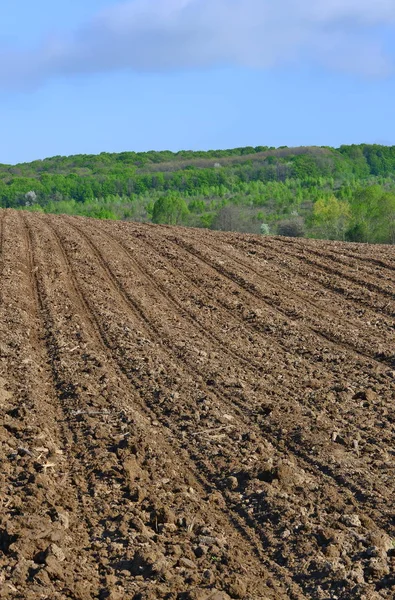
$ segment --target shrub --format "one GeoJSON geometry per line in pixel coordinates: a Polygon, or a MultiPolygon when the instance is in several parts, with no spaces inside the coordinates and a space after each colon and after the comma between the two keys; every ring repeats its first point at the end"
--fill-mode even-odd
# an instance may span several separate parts
{"type": "Polygon", "coordinates": [[[299,218],[295,218],[283,221],[278,224],[277,231],[278,235],[282,236],[291,237],[303,237],[305,234],[305,229],[304,222],[302,218],[298,217],[299,218]]]}
{"type": "Polygon", "coordinates": [[[362,222],[360,223],[356,223],[346,231],[345,236],[345,240],[352,242],[366,242],[368,238],[369,232],[366,223],[362,222]]]}
{"type": "Polygon", "coordinates": [[[156,201],[153,207],[152,219],[154,223],[160,224],[177,225],[183,221],[189,212],[186,202],[182,197],[175,194],[170,194],[166,196],[163,196],[156,201]]]}

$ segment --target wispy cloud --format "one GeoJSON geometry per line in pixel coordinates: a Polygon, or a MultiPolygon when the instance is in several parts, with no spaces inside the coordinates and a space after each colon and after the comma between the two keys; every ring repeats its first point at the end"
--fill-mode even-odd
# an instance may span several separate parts
{"type": "Polygon", "coordinates": [[[393,71],[393,57],[384,40],[383,30],[395,32],[395,0],[165,0],[131,0],[115,4],[97,14],[84,27],[72,32],[66,37],[49,37],[28,52],[12,48],[2,48],[0,62],[0,86],[10,89],[36,86],[54,78],[87,73],[111,72],[126,69],[143,72],[198,68],[232,65],[263,69],[284,65],[312,64],[335,70],[357,73],[368,76],[386,76],[393,71]]]}

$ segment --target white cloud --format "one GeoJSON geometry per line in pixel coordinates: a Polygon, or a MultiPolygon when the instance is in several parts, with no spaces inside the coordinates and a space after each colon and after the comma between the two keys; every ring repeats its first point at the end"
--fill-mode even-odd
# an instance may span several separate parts
{"type": "Polygon", "coordinates": [[[395,33],[395,0],[133,0],[113,5],[96,15],[85,27],[73,32],[66,38],[49,38],[42,41],[41,46],[26,53],[4,48],[0,60],[0,86],[7,87],[39,84],[55,77],[86,73],[106,72],[124,69],[139,71],[158,71],[232,65],[264,69],[282,65],[317,64],[326,68],[372,76],[383,76],[392,72],[393,58],[384,41],[384,28],[395,33]]]}

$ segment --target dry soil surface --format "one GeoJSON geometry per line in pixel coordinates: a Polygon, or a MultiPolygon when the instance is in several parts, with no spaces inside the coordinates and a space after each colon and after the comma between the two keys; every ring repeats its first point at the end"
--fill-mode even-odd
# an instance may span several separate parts
{"type": "Polygon", "coordinates": [[[394,362],[395,248],[219,233],[197,230],[0,211],[0,597],[13,599],[268,600],[393,599],[395,595],[394,362]]]}

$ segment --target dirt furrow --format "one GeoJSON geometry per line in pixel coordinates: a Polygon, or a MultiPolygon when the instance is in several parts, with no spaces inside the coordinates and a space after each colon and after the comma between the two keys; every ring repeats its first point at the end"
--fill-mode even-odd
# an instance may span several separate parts
{"type": "MultiPolygon", "coordinates": [[[[281,313],[279,317],[275,316],[278,312],[277,307],[263,302],[259,307],[259,311],[254,311],[257,305],[257,300],[249,289],[245,289],[245,285],[240,286],[238,282],[226,277],[208,261],[203,261],[198,257],[192,255],[172,241],[165,238],[166,243],[170,243],[176,247],[176,252],[171,253],[163,248],[163,240],[146,240],[152,245],[159,243],[164,257],[169,260],[182,273],[187,273],[190,281],[195,285],[195,289],[203,289],[205,284],[210,291],[213,304],[218,304],[229,315],[233,314],[234,319],[245,328],[257,331],[262,342],[265,335],[271,349],[275,348],[279,353],[278,346],[283,347],[283,352],[294,355],[296,351],[300,350],[300,355],[304,357],[306,349],[300,343],[300,348],[295,345],[289,347],[289,338],[296,338],[291,329],[290,325],[299,326],[281,313]],[[265,322],[266,316],[268,321],[272,321],[276,328],[284,329],[284,337],[279,330],[278,338],[272,338],[276,331],[270,327],[255,327],[258,320],[265,322]],[[207,270],[207,281],[202,275],[207,270]],[[224,293],[224,302],[222,298],[221,293],[224,293]],[[227,282],[228,290],[224,283],[227,282]],[[239,315],[234,313],[239,310],[239,315]],[[184,253],[185,259],[181,259],[184,253]],[[262,315],[262,319],[257,317],[262,315]]],[[[298,340],[304,337],[298,334],[298,340]]]]}
{"type": "MultiPolygon", "coordinates": [[[[237,363],[241,363],[245,369],[249,370],[260,367],[259,363],[253,361],[250,357],[246,358],[244,354],[238,353],[226,343],[225,339],[221,338],[214,334],[202,324],[196,313],[188,309],[188,306],[180,301],[178,296],[162,285],[160,281],[150,274],[148,269],[142,267],[142,260],[139,261],[135,255],[114,235],[102,228],[98,229],[99,237],[106,235],[112,245],[118,252],[118,256],[126,255],[127,259],[137,271],[140,278],[145,282],[145,287],[152,287],[155,293],[160,297],[163,309],[167,304],[172,311],[182,318],[187,320],[189,326],[196,330],[213,344],[221,347],[221,351],[226,353],[229,357],[234,359],[237,363]]],[[[71,223],[80,231],[74,219],[71,223]]]]}
{"type": "MultiPolygon", "coordinates": [[[[74,354],[78,347],[69,348],[72,341],[83,348],[84,338],[80,328],[86,329],[85,316],[84,312],[80,311],[81,321],[74,331],[68,331],[66,336],[61,337],[61,320],[69,318],[71,296],[65,291],[73,288],[68,279],[62,288],[58,303],[54,301],[55,295],[51,285],[63,270],[56,271],[56,253],[52,248],[48,253],[52,260],[51,268],[45,265],[42,238],[42,228],[34,224],[34,219],[30,218],[26,221],[29,248],[34,276],[34,286],[47,348],[58,405],[61,415],[59,422],[63,424],[63,429],[71,447],[67,460],[70,471],[70,477],[78,491],[79,513],[73,517],[85,525],[86,533],[85,545],[89,548],[95,539],[95,530],[92,524],[98,509],[91,497],[94,486],[92,479],[93,466],[88,457],[92,450],[92,445],[86,446],[85,441],[89,437],[90,429],[85,416],[97,412],[102,415],[102,410],[82,408],[78,401],[78,386],[68,372],[64,359],[64,354],[74,354]]],[[[98,568],[97,557],[89,553],[94,560],[86,571],[83,582],[78,582],[77,591],[71,590],[78,597],[88,598],[105,596],[106,584],[106,576],[98,568]]],[[[71,573],[66,573],[70,579],[74,577],[74,567],[71,561],[71,573]]],[[[66,552],[79,560],[78,556],[73,555],[73,549],[65,548],[66,552]]],[[[57,575],[62,581],[64,571],[57,575]]],[[[82,308],[78,303],[76,310],[82,308]]]]}
{"type": "MultiPolygon", "coordinates": [[[[236,236],[230,241],[230,245],[244,251],[248,260],[259,258],[261,263],[271,268],[273,264],[278,265],[280,277],[283,271],[287,272],[291,282],[296,277],[300,280],[301,284],[309,282],[312,286],[316,286],[317,297],[321,298],[323,289],[325,294],[323,303],[326,299],[327,291],[334,296],[334,305],[340,301],[336,296],[341,296],[340,307],[344,299],[355,304],[357,310],[359,305],[368,308],[379,322],[382,321],[384,315],[393,318],[395,310],[395,305],[392,299],[371,291],[361,282],[355,283],[344,277],[342,273],[335,275],[325,269],[325,265],[316,260],[311,260],[307,244],[303,251],[299,252],[295,249],[289,250],[290,245],[273,238],[264,242],[251,236],[241,239],[236,236]]],[[[376,276],[372,271],[366,276],[371,278],[376,276]]],[[[377,274],[377,279],[381,280],[381,275],[377,274]]]]}
{"type": "MultiPolygon", "coordinates": [[[[153,246],[160,250],[160,255],[162,259],[159,263],[159,256],[152,257],[147,248],[143,246],[139,249],[140,242],[136,235],[131,240],[133,252],[135,256],[145,256],[148,270],[155,269],[154,273],[158,271],[166,273],[165,278],[165,285],[168,288],[174,284],[175,288],[181,290],[182,297],[194,296],[200,300],[199,291],[201,295],[201,289],[193,284],[193,290],[189,289],[191,285],[192,280],[185,279],[185,275],[180,279],[173,281],[170,277],[169,271],[174,265],[168,261],[163,263],[163,257],[169,258],[166,252],[165,246],[158,239],[153,246]]],[[[265,388],[259,387],[260,392],[268,392],[271,386],[284,393],[290,396],[294,395],[293,390],[297,387],[300,380],[300,367],[307,368],[309,364],[303,361],[298,369],[295,369],[292,363],[288,363],[286,356],[282,356],[282,360],[287,362],[287,380],[294,374],[294,380],[291,388],[286,386],[280,381],[272,377],[263,361],[261,363],[258,371],[260,378],[265,377],[265,388]]],[[[241,343],[246,353],[246,357],[254,364],[252,357],[247,351],[252,328],[246,331],[246,321],[240,320],[237,332],[242,341],[241,343]]],[[[324,383],[326,374],[322,367],[317,372],[317,364],[313,365],[315,372],[311,371],[310,378],[315,378],[321,381],[321,387],[324,383]]],[[[217,323],[223,323],[220,319],[220,312],[216,309],[215,314],[217,323]]],[[[254,340],[256,346],[262,347],[262,341],[258,338],[254,340]]],[[[279,350],[272,342],[272,353],[275,348],[278,356],[279,350]]],[[[331,393],[330,387],[322,389],[322,392],[331,393]]],[[[149,242],[148,239],[144,236],[144,243],[146,247],[149,242]]],[[[205,301],[203,296],[199,304],[203,306],[205,301]]],[[[214,302],[214,293],[210,297],[210,302],[214,302]]],[[[380,415],[382,409],[378,406],[378,414],[380,415]]],[[[229,315],[227,313],[227,319],[230,325],[229,315]]],[[[370,409],[375,410],[374,404],[370,409]]],[[[339,383],[339,381],[334,380],[333,383],[339,383]]],[[[204,279],[207,285],[207,278],[204,279]]],[[[361,413],[366,409],[362,408],[361,413]]],[[[353,432],[357,435],[358,431],[353,432]]],[[[348,415],[346,420],[349,421],[348,415]]],[[[216,296],[218,299],[218,292],[216,296]]]]}
{"type": "Polygon", "coordinates": [[[292,247],[292,252],[288,252],[290,256],[294,256],[300,250],[301,256],[308,264],[325,270],[329,273],[340,277],[345,280],[378,293],[391,299],[395,298],[393,287],[394,282],[391,276],[384,277],[381,273],[375,275],[377,280],[381,283],[388,280],[388,287],[384,287],[375,282],[369,281],[373,271],[367,267],[359,265],[357,270],[358,276],[355,275],[355,270],[350,265],[348,261],[342,260],[341,255],[332,256],[323,251],[311,248],[308,249],[308,257],[306,254],[306,249],[296,242],[288,241],[284,240],[284,245],[292,247]],[[316,256],[318,260],[312,258],[316,256]],[[338,268],[340,264],[342,269],[338,268]]]}
{"type": "MultiPolygon", "coordinates": [[[[124,371],[133,380],[139,378],[141,382],[139,388],[145,388],[148,384],[149,388],[148,395],[155,399],[152,401],[147,401],[147,394],[144,394],[143,397],[151,410],[155,409],[157,418],[162,418],[163,423],[166,427],[174,430],[174,423],[166,417],[163,421],[163,416],[160,411],[158,412],[157,398],[158,394],[158,390],[156,386],[149,381],[152,373],[149,369],[147,374],[141,380],[141,367],[137,367],[132,363],[135,362],[124,358],[124,353],[121,354],[121,361],[118,352],[115,355],[120,365],[123,365],[124,371]]],[[[186,376],[187,381],[183,382],[179,376],[180,367],[170,358],[170,363],[166,364],[166,372],[170,381],[170,386],[172,381],[177,382],[176,386],[186,385],[189,377],[198,376],[189,366],[190,370],[186,376]],[[174,374],[170,375],[173,370],[174,374]]],[[[198,465],[201,471],[201,475],[206,474],[211,484],[218,487],[218,476],[220,477],[220,481],[223,482],[223,476],[221,472],[216,474],[211,468],[208,468],[208,463],[202,462],[199,455],[198,465]]],[[[111,287],[112,289],[112,295],[117,294],[120,285],[120,281],[113,285],[112,280],[114,276],[111,271],[110,267],[106,265],[105,273],[107,274],[109,270],[112,275],[110,282],[109,289],[106,290],[105,294],[107,298],[111,295],[111,287]]],[[[218,416],[215,421],[206,426],[208,431],[219,429],[227,429],[222,418],[218,416]]],[[[247,520],[247,525],[253,526],[254,524],[242,508],[238,507],[234,513],[232,518],[239,522],[239,527],[243,527],[238,516],[238,512],[242,512],[243,518],[247,520]]],[[[121,329],[117,331],[110,338],[114,348],[116,348],[117,342],[120,343],[125,333],[122,329],[124,328],[120,321],[121,329]]],[[[147,325],[148,320],[145,316],[142,323],[140,320],[141,308],[140,308],[137,314],[135,312],[135,319],[137,316],[137,324],[138,329],[136,328],[138,334],[141,335],[141,328],[144,329],[147,325]]],[[[146,332],[142,332],[147,336],[151,335],[154,339],[158,336],[157,329],[150,330],[149,327],[146,332]]],[[[126,297],[129,298],[129,293],[125,292],[116,301],[114,297],[114,303],[118,308],[120,305],[120,301],[126,297]]],[[[138,349],[139,354],[143,356],[138,358],[143,361],[143,364],[148,363],[148,359],[143,359],[144,354],[144,346],[138,349]]],[[[195,448],[192,448],[191,453],[192,459],[196,461],[197,457],[195,448]]],[[[98,249],[91,242],[89,246],[94,253],[98,253],[98,249]]],[[[282,567],[269,562],[269,568],[280,569],[282,567]]],[[[99,305],[95,305],[94,309],[100,315],[100,310],[99,305]]],[[[127,346],[128,342],[131,343],[128,335],[123,345],[127,346]]],[[[202,379],[200,388],[206,389],[206,386],[202,379]]],[[[293,592],[290,597],[298,597],[298,592],[293,592]]],[[[97,263],[101,265],[103,258],[99,257],[97,263]]],[[[176,435],[180,435],[180,430],[175,429],[176,435]]],[[[130,307],[134,313],[134,303],[132,303],[130,307]]],[[[106,336],[108,340],[110,328],[106,332],[106,336]]],[[[162,360],[166,361],[167,351],[166,352],[162,360]]],[[[233,448],[229,455],[229,457],[233,456],[233,448]]],[[[263,555],[261,559],[266,563],[267,559],[266,560],[263,555]]],[[[281,576],[286,578],[286,574],[284,572],[281,576]]],[[[69,233],[68,240],[72,239],[72,237],[69,233]]],[[[214,396],[215,403],[218,404],[216,397],[214,396]]],[[[191,405],[195,405],[195,401],[191,401],[191,405]]],[[[248,431],[248,427],[244,427],[244,431],[248,431]]],[[[184,434],[180,437],[185,438],[185,430],[184,434]]],[[[86,233],[85,231],[84,239],[86,240],[86,233]]],[[[232,448],[232,442],[230,442],[230,448],[232,448]]],[[[131,334],[131,331],[128,327],[127,329],[131,334]]],[[[103,320],[106,318],[103,314],[103,320]]],[[[186,428],[182,427],[181,431],[186,428]]],[[[86,252],[82,253],[86,256],[86,252]]],[[[184,393],[188,394],[188,390],[184,393]]],[[[221,460],[221,468],[223,464],[221,460]]],[[[183,421],[183,416],[180,420],[183,421]]],[[[197,437],[195,442],[198,442],[197,437]]],[[[207,390],[209,395],[211,393],[207,390]]],[[[233,507],[233,500],[231,504],[233,507]]],[[[212,415],[210,418],[213,419],[212,415]]],[[[204,435],[205,430],[203,430],[204,435]]]]}
{"type": "Polygon", "coordinates": [[[313,271],[300,253],[293,253],[284,249],[265,246],[256,243],[255,239],[240,241],[236,238],[226,245],[234,251],[243,252],[243,259],[257,268],[262,275],[268,273],[274,275],[288,291],[292,295],[294,285],[302,293],[302,297],[310,296],[321,309],[334,312],[339,318],[343,319],[345,310],[348,318],[353,317],[354,322],[362,321],[364,328],[370,329],[373,322],[376,328],[374,335],[385,332],[393,321],[392,319],[395,313],[395,303],[384,297],[372,293],[364,287],[357,286],[337,276],[330,276],[325,270],[315,266],[313,271]],[[342,296],[342,300],[339,304],[338,295],[342,296]],[[383,313],[391,318],[383,318],[383,313]],[[368,308],[368,313],[362,307],[368,308]]]}
{"type": "Polygon", "coordinates": [[[298,305],[292,300],[288,301],[281,293],[256,283],[256,279],[248,281],[244,275],[244,271],[237,272],[235,260],[231,271],[222,260],[218,261],[211,256],[208,258],[205,250],[200,250],[189,241],[185,241],[181,238],[175,238],[174,241],[190,253],[204,262],[219,273],[240,286],[249,294],[262,301],[274,312],[297,324],[300,329],[308,329],[315,335],[325,340],[335,347],[340,346],[366,360],[382,363],[382,369],[392,365],[394,359],[392,347],[376,352],[371,352],[371,340],[363,340],[357,328],[349,329],[348,332],[333,328],[333,324],[328,320],[320,318],[310,311],[305,310],[302,305],[298,305]]]}
{"type": "MultiPolygon", "coordinates": [[[[281,320],[278,321],[281,327],[292,325],[299,331],[300,340],[307,336],[304,334],[310,331],[316,339],[316,343],[322,345],[322,341],[330,344],[334,348],[344,347],[344,349],[352,352],[359,356],[361,360],[361,366],[367,363],[370,370],[369,362],[375,362],[379,368],[384,372],[385,366],[381,362],[369,355],[350,347],[345,341],[337,344],[333,335],[327,327],[328,332],[311,328],[306,331],[307,327],[303,327],[303,322],[294,319],[295,315],[292,311],[292,318],[277,307],[281,300],[279,296],[271,300],[267,300],[265,294],[260,292],[253,283],[246,282],[245,278],[241,275],[230,273],[224,273],[223,261],[220,261],[214,265],[210,260],[206,258],[195,248],[191,249],[190,245],[187,244],[185,250],[192,256],[198,259],[200,263],[205,264],[208,268],[213,270],[223,277],[227,278],[230,282],[243,289],[244,295],[244,303],[246,303],[246,297],[261,300],[268,310],[274,312],[287,319],[281,325],[281,320]],[[317,335],[321,340],[317,339],[317,335]]],[[[392,361],[392,352],[390,357],[385,358],[391,365],[392,361]]],[[[283,337],[283,344],[288,344],[288,337],[283,337]]],[[[305,354],[305,349],[301,346],[300,351],[301,356],[305,354]]],[[[293,352],[297,349],[293,347],[293,352]]],[[[299,318],[302,315],[298,313],[299,318]]],[[[182,247],[185,245],[181,242],[182,247]]]]}
{"type": "MultiPolygon", "coordinates": [[[[201,525],[199,528],[199,522],[201,523],[204,521],[207,525],[209,522],[206,517],[203,517],[203,516],[199,514],[199,518],[198,516],[199,521],[196,519],[196,531],[193,536],[191,535],[189,537],[196,540],[198,537],[199,529],[202,529],[201,525]]],[[[232,578],[229,579],[228,577],[223,577],[223,581],[222,581],[221,586],[222,588],[222,585],[228,586],[231,590],[233,585],[235,585],[234,580],[232,584],[232,578]]],[[[188,500],[187,500],[183,497],[184,493],[183,495],[182,493],[180,498],[180,494],[178,494],[178,502],[182,502],[184,509],[182,510],[186,511],[188,507],[188,500]]],[[[262,583],[261,583],[258,589],[254,590],[258,597],[261,597],[261,595],[264,591],[264,587],[262,583]]],[[[193,484],[193,488],[197,488],[199,487],[197,483],[193,479],[191,475],[189,478],[191,480],[188,482],[193,484]]],[[[192,548],[190,546],[189,551],[189,557],[191,557],[187,560],[191,561],[191,558],[196,558],[195,554],[193,554],[193,557],[191,552],[192,548]]],[[[174,465],[176,461],[174,456],[172,459],[168,458],[168,463],[174,465]]],[[[186,533],[185,532],[185,528],[190,534],[193,532],[188,530],[190,526],[189,524],[188,527],[184,526],[182,526],[182,532],[186,533]]],[[[233,568],[235,573],[239,570],[240,572],[240,567],[238,567],[236,563],[235,563],[233,568]]],[[[202,567],[205,566],[207,567],[207,561],[201,560],[200,562],[202,567]]],[[[184,590],[188,589],[188,587],[187,582],[184,582],[184,590]]],[[[181,472],[184,473],[186,472],[186,468],[184,464],[184,468],[180,469],[181,472]]],[[[201,491],[197,498],[203,498],[201,497],[205,495],[201,491]]],[[[178,484],[178,486],[180,486],[180,482],[179,481],[175,481],[172,485],[178,484]]],[[[281,590],[279,587],[276,594],[281,595],[281,590]]],[[[200,508],[200,512],[198,509],[198,512],[204,513],[204,508],[203,510],[201,506],[200,508]]],[[[188,574],[187,580],[191,574],[187,568],[187,576],[188,574]]],[[[176,534],[174,532],[172,536],[172,537],[177,538],[176,534]]],[[[257,582],[252,582],[252,586],[253,585],[257,586],[257,582]]],[[[196,501],[194,503],[193,499],[193,497],[191,501],[196,507],[196,501]]],[[[174,472],[172,472],[172,481],[174,478],[174,472]]],[[[173,544],[176,544],[177,540],[173,540],[173,544]]],[[[236,576],[236,579],[240,580],[240,576],[236,576]]],[[[186,545],[185,540],[183,544],[185,548],[186,545]]],[[[241,570],[241,576],[243,579],[243,573],[241,570]]],[[[217,518],[220,523],[221,519],[217,517],[217,518]]],[[[226,531],[227,535],[229,535],[229,531],[226,531]]],[[[269,592],[267,592],[267,597],[269,597],[269,592]]],[[[204,507],[204,502],[202,499],[202,503],[204,507]]],[[[237,544],[240,545],[240,539],[237,544]]],[[[134,562],[129,560],[129,564],[130,563],[134,562]]],[[[113,398],[112,403],[113,404],[114,403],[114,399],[113,398]]],[[[226,551],[225,550],[222,554],[225,553],[226,555],[226,551]]],[[[203,579],[202,583],[204,583],[204,576],[203,579]]],[[[147,431],[147,436],[149,436],[149,434],[147,431]]],[[[262,577],[262,573],[261,572],[260,577],[262,577]]],[[[160,596],[154,596],[157,597],[162,597],[160,596]]],[[[150,477],[152,478],[152,473],[150,477]]],[[[196,512],[196,508],[195,509],[195,514],[196,512]]],[[[205,528],[208,530],[208,527],[205,528]]],[[[230,539],[229,542],[230,544],[230,539]]],[[[159,592],[154,592],[157,593],[159,592]]]]}
{"type": "MultiPolygon", "coordinates": [[[[339,306],[327,311],[324,303],[303,285],[302,256],[294,260],[288,282],[280,264],[281,242],[268,241],[274,259],[261,270],[262,255],[249,257],[247,237],[179,229],[27,214],[21,219],[12,211],[6,216],[3,284],[4,300],[0,309],[0,409],[5,424],[0,429],[5,496],[0,524],[0,582],[11,597],[32,599],[44,594],[51,598],[161,600],[330,600],[392,598],[395,587],[393,542],[394,428],[395,373],[383,363],[353,351],[349,344],[365,349],[367,330],[373,344],[389,344],[386,315],[376,306],[382,329],[360,329],[371,314],[358,315],[358,305],[338,296],[339,306]],[[33,507],[41,501],[42,506],[32,518],[33,507]],[[321,331],[336,337],[327,342],[321,331]]],[[[331,254],[330,243],[306,242],[307,259],[320,262],[310,250],[331,254]]],[[[380,268],[371,270],[370,283],[380,286],[380,268]]],[[[383,258],[372,249],[370,259],[383,258]]]]}
{"type": "Polygon", "coordinates": [[[395,263],[391,264],[377,258],[370,258],[361,254],[343,251],[334,251],[334,254],[337,255],[344,256],[353,260],[363,261],[363,263],[367,263],[375,267],[378,267],[384,270],[395,271],[395,263]]]}
{"type": "MultiPolygon", "coordinates": [[[[374,338],[376,345],[380,346],[381,350],[378,354],[383,354],[391,359],[393,355],[393,320],[385,322],[383,320],[377,321],[377,314],[364,312],[364,319],[358,314],[354,319],[349,305],[338,307],[335,301],[330,302],[331,299],[326,296],[322,307],[315,299],[311,301],[312,289],[306,290],[306,276],[303,285],[299,287],[297,275],[292,277],[292,288],[283,283],[280,273],[276,273],[276,279],[267,274],[268,269],[260,265],[259,271],[252,266],[253,260],[248,261],[239,259],[232,244],[226,244],[227,251],[226,256],[239,265],[245,274],[250,273],[265,285],[269,284],[271,288],[277,296],[289,297],[293,301],[298,298],[300,304],[312,308],[308,312],[312,314],[316,313],[318,318],[322,320],[330,319],[331,326],[339,330],[343,328],[345,332],[343,338],[354,339],[356,330],[361,338],[361,331],[367,341],[365,345],[365,350],[374,338]],[[344,317],[345,311],[347,315],[346,324],[344,317]]],[[[218,252],[218,246],[208,245],[218,252]]]]}
{"type": "MultiPolygon", "coordinates": [[[[344,275],[340,269],[335,269],[327,266],[325,262],[306,256],[301,252],[284,250],[281,255],[283,257],[287,256],[291,262],[297,263],[299,267],[306,269],[310,266],[313,266],[312,278],[321,283],[330,290],[333,290],[347,298],[352,299],[373,311],[379,314],[387,315],[392,319],[395,313],[394,294],[387,290],[383,290],[378,286],[373,286],[371,283],[372,275],[363,278],[349,277],[344,275]]],[[[390,288],[394,285],[390,282],[389,286],[390,288]]],[[[380,281],[380,276],[376,278],[380,281]]]]}
{"type": "MultiPolygon", "coordinates": [[[[133,377],[134,385],[136,385],[135,379],[137,378],[135,377],[133,377]]],[[[279,594],[280,594],[280,589],[278,589],[276,593],[279,594]]],[[[290,597],[297,597],[299,596],[294,596],[292,593],[290,597]]],[[[108,333],[106,333],[106,337],[108,340],[108,333]]],[[[155,388],[151,391],[154,393],[155,393],[155,388]]],[[[264,560],[263,561],[264,564],[268,561],[264,560]]],[[[240,522],[238,526],[240,529],[240,522]]],[[[141,387],[137,385],[137,388],[141,387]]],[[[185,471],[185,467],[183,470],[185,471]]],[[[284,578],[284,575],[283,576],[284,578]]]]}
{"type": "MultiPolygon", "coordinates": [[[[127,245],[129,255],[138,256],[141,264],[148,256],[148,261],[145,267],[145,271],[150,273],[150,278],[160,285],[164,295],[172,294],[173,299],[178,294],[178,302],[191,316],[193,320],[199,322],[208,337],[214,339],[223,347],[236,347],[243,337],[242,351],[249,366],[257,369],[259,373],[263,373],[263,367],[266,377],[270,366],[268,360],[273,352],[283,355],[283,360],[287,363],[287,350],[263,328],[254,327],[252,323],[253,317],[252,313],[248,315],[239,314],[230,308],[228,299],[239,295],[238,291],[218,287],[216,280],[211,288],[212,280],[206,279],[203,270],[198,271],[192,263],[190,267],[185,263],[181,251],[176,254],[171,252],[167,240],[157,239],[153,240],[145,236],[140,241],[141,232],[137,235],[126,238],[131,241],[127,245]],[[215,324],[218,334],[214,337],[207,333],[210,324],[215,324]],[[225,295],[222,301],[221,291],[225,295]],[[170,291],[174,288],[174,295],[170,291]]],[[[117,234],[116,239],[125,248],[125,234],[121,237],[117,234]]]]}
{"type": "MultiPolygon", "coordinates": [[[[118,339],[120,340],[121,339],[120,336],[121,334],[118,333],[118,339]]],[[[173,414],[173,416],[174,416],[174,415],[173,414]]]]}
{"type": "MultiPolygon", "coordinates": [[[[361,437],[359,427],[354,428],[352,432],[348,426],[350,419],[349,413],[345,410],[345,421],[344,425],[348,430],[348,434],[350,437],[350,443],[352,443],[352,439],[359,439],[362,446],[364,438],[366,444],[366,439],[369,435],[368,430],[364,431],[361,437]]],[[[326,391],[324,388],[318,397],[312,391],[310,395],[314,398],[314,402],[317,403],[317,401],[320,397],[321,412],[322,411],[323,401],[326,395],[335,397],[333,393],[329,387],[326,391]]],[[[299,425],[299,430],[303,430],[303,425],[304,415],[300,414],[301,407],[299,403],[301,399],[296,398],[295,399],[294,410],[297,410],[299,415],[300,420],[299,425]]],[[[284,389],[280,382],[273,381],[274,386],[277,388],[278,392],[281,390],[283,394],[285,391],[288,398],[296,395],[292,390],[288,389],[284,389]]],[[[329,442],[332,431],[330,430],[331,426],[333,429],[333,421],[331,416],[327,423],[327,428],[326,435],[329,442]]],[[[311,421],[311,408],[315,407],[312,403],[306,410],[308,417],[309,424],[311,421]]],[[[381,416],[383,409],[380,403],[377,407],[378,419],[381,416]]],[[[317,378],[323,381],[325,377],[325,372],[320,373],[316,374],[317,378]]],[[[137,241],[136,236],[134,236],[133,241],[133,248],[134,252],[136,251],[137,241]]],[[[336,477],[329,468],[324,466],[323,468],[325,473],[332,473],[332,476],[336,477]]],[[[360,413],[359,416],[361,417],[366,410],[365,408],[361,407],[360,411],[355,411],[360,413]]],[[[337,393],[342,392],[341,386],[335,386],[335,390],[337,393]]],[[[242,403],[243,401],[243,409],[247,401],[245,392],[242,403]]],[[[338,418],[336,425],[342,427],[340,422],[338,418]]],[[[375,404],[371,405],[371,410],[375,410],[375,404]]],[[[314,438],[317,439],[317,434],[318,433],[314,432],[314,438]]],[[[164,253],[163,247],[161,247],[161,252],[163,256],[164,253]]],[[[392,403],[392,397],[388,398],[390,403],[392,403]]],[[[260,388],[260,393],[263,393],[264,389],[260,388]]],[[[300,372],[296,374],[300,379],[300,372]]],[[[346,392],[347,388],[346,386],[343,391],[346,392]]],[[[342,480],[342,477],[338,477],[338,480],[342,480]]],[[[185,282],[182,285],[183,289],[185,286],[185,282]]],[[[258,408],[255,403],[254,409],[258,408]]],[[[144,253],[148,259],[147,252],[144,253]]],[[[298,384],[296,381],[295,383],[296,387],[298,384]]],[[[358,493],[356,488],[354,492],[358,493]]],[[[261,377],[263,373],[261,369],[261,377]]],[[[287,400],[288,404],[291,400],[287,400]]],[[[147,259],[147,263],[150,261],[147,259]]],[[[276,430],[276,436],[278,433],[276,430]]],[[[374,499],[373,502],[377,502],[374,499]]],[[[307,441],[305,438],[305,443],[307,441]]],[[[289,373],[286,374],[289,376],[289,373]]],[[[305,429],[308,431],[308,428],[305,429]]],[[[309,460],[309,457],[306,458],[309,460]]],[[[309,435],[306,437],[310,437],[309,435]]],[[[266,392],[267,394],[267,387],[266,392]]],[[[270,392],[269,395],[270,398],[270,392]]]]}
{"type": "Polygon", "coordinates": [[[3,307],[2,323],[9,327],[6,345],[1,349],[4,378],[7,387],[4,426],[7,435],[3,442],[4,473],[8,481],[7,517],[3,525],[3,536],[6,540],[8,563],[7,575],[2,582],[4,591],[8,589],[14,598],[38,598],[44,593],[63,598],[77,598],[87,574],[93,575],[97,568],[93,557],[86,552],[87,529],[81,520],[79,487],[73,483],[71,471],[75,459],[69,451],[72,441],[67,428],[63,427],[63,415],[57,404],[55,388],[43,337],[45,333],[41,319],[39,300],[36,287],[36,265],[33,260],[29,233],[16,213],[10,213],[5,245],[7,249],[6,256],[19,266],[19,280],[12,275],[14,269],[11,263],[6,264],[7,278],[3,288],[8,300],[3,307]],[[71,570],[67,573],[64,569],[65,551],[66,546],[69,553],[68,559],[71,570]]]}
{"type": "MultiPolygon", "coordinates": [[[[361,263],[361,267],[366,267],[365,263],[369,264],[376,270],[375,275],[379,278],[384,275],[384,278],[394,278],[393,272],[395,269],[395,261],[393,257],[393,248],[389,245],[381,245],[377,244],[373,245],[364,243],[349,243],[345,244],[341,242],[335,241],[324,240],[320,242],[320,247],[317,249],[315,240],[304,240],[304,246],[307,248],[313,248],[313,250],[319,250],[335,261],[339,258],[347,261],[346,264],[351,264],[346,259],[351,259],[352,264],[361,263]],[[382,259],[387,259],[387,263],[382,259]]],[[[300,245],[300,240],[287,238],[272,237],[272,240],[282,242],[287,245],[294,244],[300,245]]]]}
{"type": "MultiPolygon", "coordinates": [[[[365,259],[372,260],[372,267],[376,269],[376,274],[379,278],[381,270],[387,268],[391,272],[395,264],[392,245],[360,243],[350,242],[345,243],[337,240],[318,240],[310,238],[304,239],[279,236],[267,236],[263,240],[261,236],[244,236],[245,237],[254,238],[264,243],[284,245],[289,246],[293,244],[302,248],[311,248],[315,251],[319,251],[332,257],[335,261],[337,256],[345,260],[352,258],[351,263],[356,264],[353,259],[357,258],[363,268],[366,268],[365,259]],[[388,259],[388,263],[380,267],[379,262],[388,259]]],[[[235,236],[242,241],[243,235],[235,233],[235,236]]]]}
{"type": "Polygon", "coordinates": [[[6,215],[6,211],[1,211],[0,214],[0,306],[3,301],[3,288],[1,284],[3,275],[4,265],[4,223],[6,215]]]}

